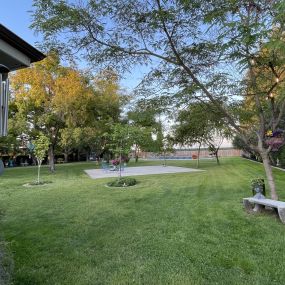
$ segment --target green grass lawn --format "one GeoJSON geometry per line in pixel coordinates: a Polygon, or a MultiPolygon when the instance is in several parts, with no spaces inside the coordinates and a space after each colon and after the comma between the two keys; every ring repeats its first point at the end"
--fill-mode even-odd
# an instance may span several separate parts
{"type": "MultiPolygon", "coordinates": [[[[136,177],[140,184],[126,189],[107,188],[104,184],[111,179],[92,180],[82,170],[94,167],[95,163],[83,163],[58,165],[56,175],[49,174],[47,168],[42,169],[43,178],[54,182],[43,186],[27,188],[22,185],[36,179],[36,168],[30,167],[7,169],[0,179],[0,204],[1,214],[0,229],[14,257],[14,283],[23,285],[46,284],[50,285],[61,284],[77,285],[90,284],[185,284],[285,284],[285,227],[274,214],[247,215],[243,209],[242,198],[250,195],[250,179],[263,174],[262,165],[237,158],[235,159],[223,159],[218,167],[214,161],[201,161],[201,167],[206,172],[140,176],[136,177]]],[[[274,169],[280,199],[285,201],[285,173],[274,169]]],[[[191,161],[171,161],[170,165],[192,167],[196,164],[191,161]]],[[[154,165],[160,162],[140,162],[139,165],[154,165]]]]}

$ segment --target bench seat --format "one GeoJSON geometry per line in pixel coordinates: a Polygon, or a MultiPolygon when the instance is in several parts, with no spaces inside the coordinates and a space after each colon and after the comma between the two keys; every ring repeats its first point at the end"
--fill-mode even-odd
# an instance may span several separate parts
{"type": "MultiPolygon", "coordinates": [[[[248,212],[252,212],[253,210],[252,205],[258,205],[265,206],[277,209],[279,216],[280,219],[283,224],[285,224],[285,202],[279,201],[274,200],[265,198],[258,198],[250,197],[248,198],[243,198],[243,203],[245,207],[245,208],[248,212]]],[[[261,208],[257,206],[257,210],[261,210],[261,208]]]]}

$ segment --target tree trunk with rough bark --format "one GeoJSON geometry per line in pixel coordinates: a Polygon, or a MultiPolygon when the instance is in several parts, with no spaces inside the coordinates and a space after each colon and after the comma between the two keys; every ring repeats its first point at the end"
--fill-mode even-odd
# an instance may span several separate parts
{"type": "Polygon", "coordinates": [[[43,161],[39,159],[37,160],[38,164],[38,173],[37,180],[37,184],[40,184],[40,171],[42,162],[43,161]]]}
{"type": "Polygon", "coordinates": [[[64,162],[67,163],[68,161],[68,152],[65,152],[64,155],[64,162]]]}
{"type": "Polygon", "coordinates": [[[217,164],[220,165],[220,163],[218,155],[218,150],[214,152],[216,159],[217,164]]]}
{"type": "Polygon", "coordinates": [[[263,160],[263,164],[266,175],[270,190],[271,199],[276,200],[278,200],[278,195],[277,195],[275,183],[272,171],[272,166],[271,166],[269,157],[267,152],[265,151],[264,150],[261,154],[262,160],[263,160]]]}
{"type": "Polygon", "coordinates": [[[201,147],[201,143],[199,143],[198,153],[197,162],[197,168],[199,168],[200,164],[200,153],[201,147]]]}
{"type": "Polygon", "coordinates": [[[55,172],[55,168],[54,153],[54,149],[52,144],[49,148],[48,152],[49,162],[49,168],[51,172],[55,172]]]}
{"type": "Polygon", "coordinates": [[[136,144],[135,149],[135,163],[137,163],[139,158],[138,155],[138,149],[136,144]]]}

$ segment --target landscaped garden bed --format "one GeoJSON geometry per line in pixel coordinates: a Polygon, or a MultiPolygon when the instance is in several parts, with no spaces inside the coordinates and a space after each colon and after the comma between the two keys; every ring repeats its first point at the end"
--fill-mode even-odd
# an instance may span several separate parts
{"type": "Polygon", "coordinates": [[[112,187],[126,187],[133,186],[137,184],[137,180],[135,178],[129,177],[122,177],[120,178],[119,178],[115,180],[111,181],[107,183],[107,186],[112,187]]]}

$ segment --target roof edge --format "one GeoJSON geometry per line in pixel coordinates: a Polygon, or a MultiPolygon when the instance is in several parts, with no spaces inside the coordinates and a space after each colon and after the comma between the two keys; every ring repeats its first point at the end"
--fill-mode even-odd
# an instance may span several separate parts
{"type": "Polygon", "coordinates": [[[45,58],[46,56],[41,52],[31,45],[18,36],[3,25],[0,22],[0,39],[4,40],[6,42],[10,45],[23,53],[31,59],[31,63],[39,61],[45,58]]]}

